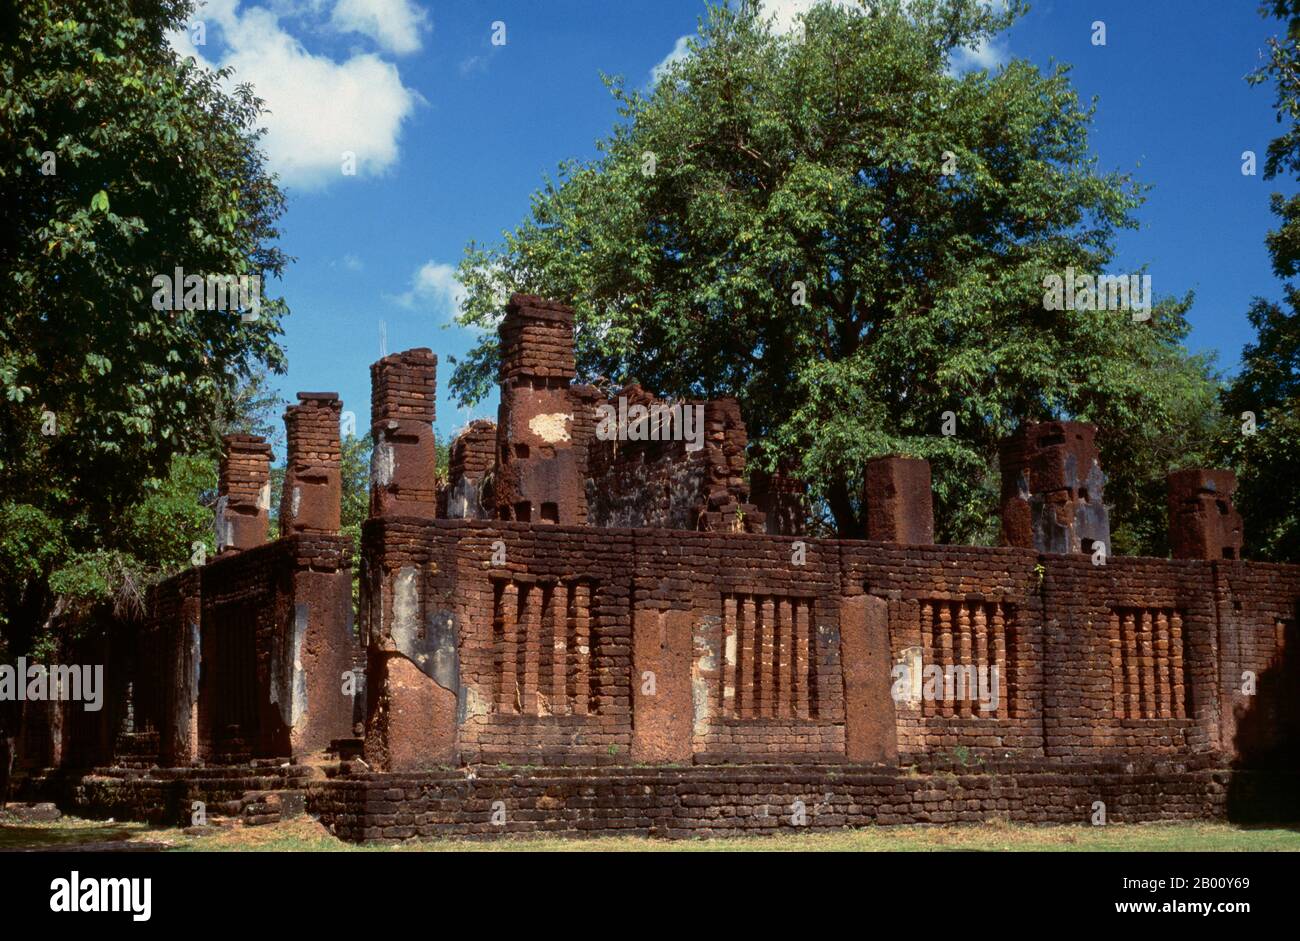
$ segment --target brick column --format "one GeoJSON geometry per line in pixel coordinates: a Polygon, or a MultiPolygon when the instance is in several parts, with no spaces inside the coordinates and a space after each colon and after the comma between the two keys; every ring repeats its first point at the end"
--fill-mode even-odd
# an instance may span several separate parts
{"type": "Polygon", "coordinates": [[[845,718],[846,758],[853,763],[896,763],[898,751],[896,709],[892,694],[892,661],[888,617],[888,601],[868,594],[840,600],[840,608],[845,718]]]}
{"type": "Polygon", "coordinates": [[[299,404],[286,409],[284,418],[287,432],[288,454],[280,511],[281,536],[300,533],[336,534],[340,527],[341,501],[341,451],[339,422],[342,404],[336,393],[305,393],[298,393],[299,404]]]}
{"type": "Polygon", "coordinates": [[[632,656],[633,660],[632,691],[633,729],[631,756],[633,761],[656,762],[689,762],[692,754],[693,707],[692,692],[692,620],[690,611],[639,609],[633,615],[632,656]]]}
{"type": "Polygon", "coordinates": [[[268,529],[270,497],[270,465],[273,455],[270,447],[261,436],[233,434],[223,437],[223,453],[220,461],[218,499],[216,509],[216,546],[218,552],[253,548],[266,542],[268,529]]]}
{"type": "Polygon", "coordinates": [[[498,429],[497,477],[494,490],[498,518],[508,520],[581,526],[588,521],[585,489],[586,451],[575,438],[577,399],[569,387],[575,375],[573,313],[570,307],[530,295],[515,294],[511,299],[499,329],[501,348],[500,368],[501,390],[498,429]]]}
{"type": "Polygon", "coordinates": [[[436,417],[436,357],[428,348],[418,348],[386,356],[371,366],[372,398],[372,433],[373,441],[370,516],[413,516],[430,518],[437,516],[437,475],[435,442],[432,424],[436,417]]]}
{"type": "Polygon", "coordinates": [[[866,539],[871,540],[916,545],[928,545],[934,542],[931,471],[928,461],[897,456],[887,456],[869,460],[865,467],[866,539]]]}
{"type": "Polygon", "coordinates": [[[1000,451],[1002,478],[1002,542],[1006,545],[1035,549],[1040,552],[1065,554],[1078,553],[1090,554],[1099,542],[1110,555],[1109,523],[1103,492],[1105,477],[1100,468],[1095,440],[1096,426],[1083,422],[1051,421],[1023,424],[1014,435],[1002,443],[1000,451]]]}
{"type": "Polygon", "coordinates": [[[1194,468],[1171,473],[1168,477],[1169,540],[1172,557],[1178,559],[1240,559],[1244,535],[1242,516],[1235,509],[1233,498],[1237,485],[1235,474],[1230,471],[1194,468]]]}
{"type": "Polygon", "coordinates": [[[483,492],[485,481],[494,467],[497,435],[496,424],[486,420],[475,420],[450,443],[449,472],[444,516],[448,518],[478,519],[491,518],[491,495],[483,492]]]}
{"type": "Polygon", "coordinates": [[[807,532],[808,507],[806,483],[792,475],[785,466],[773,473],[757,470],[751,471],[751,488],[750,499],[763,518],[766,533],[772,535],[799,536],[807,532]]]}

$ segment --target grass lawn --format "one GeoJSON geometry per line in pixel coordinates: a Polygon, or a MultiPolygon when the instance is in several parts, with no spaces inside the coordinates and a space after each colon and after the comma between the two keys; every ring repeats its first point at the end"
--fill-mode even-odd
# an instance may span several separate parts
{"type": "Polygon", "coordinates": [[[671,841],[629,837],[574,839],[515,837],[475,841],[443,839],[360,847],[338,841],[313,819],[302,817],[276,825],[251,828],[238,826],[203,836],[187,836],[180,829],[154,828],[138,823],[110,823],[67,818],[51,824],[0,824],[0,850],[39,846],[51,848],[73,844],[105,844],[107,849],[121,842],[152,844],[170,851],[498,852],[523,851],[627,851],[674,852],[729,851],[997,851],[1300,851],[1300,828],[1242,826],[1218,823],[1183,823],[1113,824],[1103,827],[1073,826],[1034,826],[1000,823],[953,826],[906,826],[800,833],[783,830],[780,835],[671,841]]]}

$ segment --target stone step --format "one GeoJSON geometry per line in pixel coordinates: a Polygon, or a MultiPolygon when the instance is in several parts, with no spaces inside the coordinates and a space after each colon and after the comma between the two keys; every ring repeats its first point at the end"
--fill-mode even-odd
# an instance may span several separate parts
{"type": "Polygon", "coordinates": [[[254,826],[275,823],[301,815],[305,812],[306,800],[306,792],[302,790],[278,790],[274,791],[254,791],[246,792],[239,802],[240,806],[239,816],[247,826],[254,826]]]}

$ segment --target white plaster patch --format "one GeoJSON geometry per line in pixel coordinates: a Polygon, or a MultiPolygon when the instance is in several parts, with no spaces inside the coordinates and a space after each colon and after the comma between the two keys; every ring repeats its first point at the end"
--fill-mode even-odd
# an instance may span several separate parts
{"type": "Polygon", "coordinates": [[[227,516],[228,496],[220,496],[217,502],[215,516],[215,541],[217,552],[221,551],[233,543],[232,525],[227,516]]]}
{"type": "Polygon", "coordinates": [[[395,456],[391,442],[382,439],[376,443],[372,453],[371,477],[373,482],[381,487],[386,487],[391,483],[395,466],[395,456]]]}
{"type": "Polygon", "coordinates": [[[530,419],[528,426],[530,431],[539,438],[548,443],[571,441],[568,426],[572,419],[572,414],[560,412],[558,413],[549,413],[537,415],[530,419]]]}
{"type": "Polygon", "coordinates": [[[463,690],[465,705],[465,712],[467,717],[475,717],[488,715],[491,711],[490,702],[481,695],[476,686],[465,686],[463,690]]]}
{"type": "Polygon", "coordinates": [[[391,634],[397,649],[405,652],[414,649],[419,623],[418,570],[413,566],[403,566],[395,577],[393,587],[392,618],[391,634]]]}

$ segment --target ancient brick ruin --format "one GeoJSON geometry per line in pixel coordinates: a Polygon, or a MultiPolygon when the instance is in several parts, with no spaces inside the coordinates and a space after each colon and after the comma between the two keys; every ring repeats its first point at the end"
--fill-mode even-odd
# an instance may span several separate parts
{"type": "Polygon", "coordinates": [[[425,348],[387,356],[372,367],[373,488],[360,556],[361,612],[352,629],[349,544],[338,533],[338,397],[306,393],[286,414],[290,450],[279,540],[265,544],[269,449],[255,438],[228,438],[218,514],[222,554],[156,587],[130,650],[111,653],[119,694],[112,716],[56,771],[32,775],[82,809],[165,818],[194,798],[239,803],[235,793],[284,794],[350,840],[512,832],[740,833],[790,825],[825,826],[988,819],[1087,822],[1097,800],[1114,820],[1296,816],[1298,566],[1243,562],[1231,473],[1193,468],[1169,477],[1170,559],[1112,556],[1095,428],[1076,422],[1027,423],[1002,449],[1003,547],[936,545],[928,463],[903,456],[879,457],[864,468],[867,541],[806,537],[804,488],[787,473],[747,474],[745,428],[735,401],[668,403],[635,386],[609,392],[574,383],[573,311],[557,303],[516,295],[503,318],[499,423],[475,421],[452,442],[449,478],[438,480],[433,436],[437,359],[425,348]],[[693,444],[689,415],[703,420],[693,444]]]}

